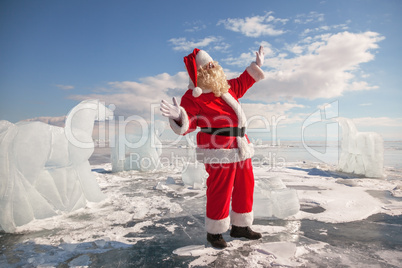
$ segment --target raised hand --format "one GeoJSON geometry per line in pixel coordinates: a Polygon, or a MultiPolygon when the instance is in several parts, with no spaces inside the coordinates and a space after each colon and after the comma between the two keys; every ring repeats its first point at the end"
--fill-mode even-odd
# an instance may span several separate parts
{"type": "Polygon", "coordinates": [[[163,116],[170,118],[177,121],[180,120],[181,116],[181,112],[179,106],[179,105],[175,97],[173,97],[173,105],[164,100],[161,101],[160,110],[161,111],[163,116]]]}
{"type": "Polygon", "coordinates": [[[260,51],[256,52],[256,63],[260,68],[263,65],[264,61],[264,51],[263,46],[260,46],[259,50],[260,51]]]}

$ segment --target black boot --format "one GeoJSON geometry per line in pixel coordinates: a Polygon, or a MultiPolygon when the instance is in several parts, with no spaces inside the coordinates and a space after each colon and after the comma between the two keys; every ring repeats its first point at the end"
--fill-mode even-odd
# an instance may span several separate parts
{"type": "Polygon", "coordinates": [[[255,240],[259,239],[262,237],[261,233],[256,232],[252,231],[250,227],[240,227],[232,225],[232,230],[231,228],[230,236],[236,238],[241,238],[243,237],[248,239],[255,240]]]}
{"type": "Polygon", "coordinates": [[[207,241],[211,243],[213,247],[222,249],[227,247],[227,244],[225,240],[223,239],[222,234],[213,234],[207,233],[207,241]]]}

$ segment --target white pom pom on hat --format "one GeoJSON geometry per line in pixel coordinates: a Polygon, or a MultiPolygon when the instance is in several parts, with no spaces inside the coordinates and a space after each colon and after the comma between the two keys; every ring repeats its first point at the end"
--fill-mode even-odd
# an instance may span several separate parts
{"type": "Polygon", "coordinates": [[[184,58],[184,62],[186,66],[187,71],[194,86],[193,91],[193,95],[194,97],[198,97],[202,94],[202,90],[201,88],[197,86],[197,69],[207,64],[212,61],[213,61],[212,57],[206,52],[202,50],[195,48],[194,51],[184,58]]]}
{"type": "Polygon", "coordinates": [[[202,94],[202,89],[199,87],[195,87],[194,89],[193,87],[193,91],[192,93],[193,97],[197,98],[198,97],[202,94]]]}

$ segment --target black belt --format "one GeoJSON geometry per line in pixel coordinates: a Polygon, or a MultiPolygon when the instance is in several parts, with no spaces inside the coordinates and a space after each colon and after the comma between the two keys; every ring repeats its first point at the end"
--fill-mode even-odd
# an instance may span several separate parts
{"type": "Polygon", "coordinates": [[[228,136],[235,137],[239,136],[244,138],[246,129],[245,127],[240,128],[236,127],[217,128],[211,128],[205,127],[207,128],[201,128],[201,132],[213,135],[228,136]]]}

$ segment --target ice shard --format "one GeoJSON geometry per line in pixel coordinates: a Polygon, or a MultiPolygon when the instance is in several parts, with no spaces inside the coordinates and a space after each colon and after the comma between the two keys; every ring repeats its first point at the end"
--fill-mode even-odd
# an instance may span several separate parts
{"type": "Polygon", "coordinates": [[[196,149],[195,140],[190,138],[188,141],[186,152],[188,156],[184,158],[184,164],[182,172],[182,180],[184,184],[193,188],[194,189],[202,189],[206,185],[206,181],[208,174],[203,163],[197,162],[196,157],[196,149]]]}
{"type": "Polygon", "coordinates": [[[256,179],[254,191],[254,202],[253,209],[255,218],[276,218],[283,219],[287,217],[291,216],[295,214],[299,211],[300,207],[298,196],[296,190],[287,188],[280,178],[274,177],[270,178],[260,178],[256,179]]]}
{"type": "Polygon", "coordinates": [[[102,200],[104,196],[99,187],[89,165],[88,158],[92,155],[94,148],[92,133],[95,119],[101,121],[113,116],[113,112],[97,100],[88,100],[80,103],[71,110],[66,119],[66,126],[63,128],[46,124],[41,122],[19,122],[14,124],[4,120],[0,121],[0,227],[7,232],[13,232],[16,227],[26,224],[35,219],[42,219],[56,215],[60,212],[72,211],[85,206],[87,201],[96,202],[102,200]]]}
{"type": "Polygon", "coordinates": [[[115,145],[111,152],[112,172],[117,172],[131,170],[137,170],[145,172],[155,171],[161,167],[160,157],[162,153],[162,144],[159,138],[163,131],[165,125],[156,123],[157,124],[151,124],[145,132],[137,135],[135,134],[128,134],[123,131],[120,132],[115,135],[115,145]]]}
{"type": "Polygon", "coordinates": [[[185,164],[183,168],[182,175],[182,180],[184,184],[190,186],[194,189],[201,189],[205,186],[207,175],[204,164],[195,162],[196,163],[192,163],[190,162],[185,164]]]}
{"type": "Polygon", "coordinates": [[[352,120],[345,118],[339,118],[338,120],[342,130],[341,151],[339,159],[338,168],[341,172],[351,173],[368,177],[383,177],[384,175],[383,167],[384,161],[384,150],[383,139],[378,133],[370,132],[359,132],[352,120]]]}

